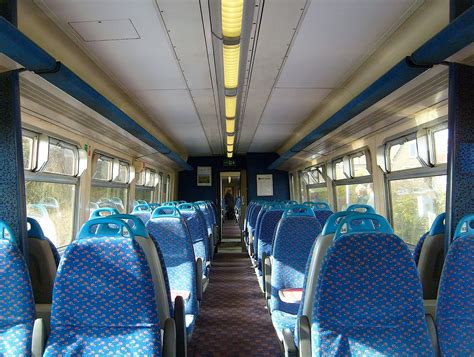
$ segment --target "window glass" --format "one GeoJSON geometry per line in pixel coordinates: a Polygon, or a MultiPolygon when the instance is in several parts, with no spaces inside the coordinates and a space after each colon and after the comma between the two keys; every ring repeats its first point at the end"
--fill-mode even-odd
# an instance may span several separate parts
{"type": "Polygon", "coordinates": [[[119,172],[118,176],[114,179],[115,182],[124,183],[128,183],[129,177],[129,168],[128,164],[121,162],[119,164],[119,172]]]}
{"type": "Polygon", "coordinates": [[[34,139],[29,137],[23,136],[22,139],[23,152],[24,168],[26,170],[30,170],[30,172],[33,168],[33,149],[34,139]]]}
{"type": "Polygon", "coordinates": [[[49,146],[49,152],[48,159],[47,163],[42,171],[44,172],[71,176],[75,176],[77,172],[77,166],[78,162],[77,155],[77,149],[60,141],[50,139],[49,146]]]}
{"type": "Polygon", "coordinates": [[[422,177],[418,178],[395,180],[390,180],[390,189],[392,209],[393,227],[397,235],[398,235],[408,243],[415,245],[420,237],[429,229],[436,216],[445,211],[446,187],[446,176],[442,176],[422,177]]]}
{"type": "Polygon", "coordinates": [[[321,201],[328,202],[328,192],[326,187],[318,187],[316,188],[308,188],[308,201],[321,201]]]}
{"type": "Polygon", "coordinates": [[[96,169],[94,175],[93,174],[93,179],[105,181],[110,181],[112,178],[112,160],[113,159],[101,156],[98,159],[96,169]]]}
{"type": "Polygon", "coordinates": [[[435,156],[436,164],[448,163],[447,162],[448,140],[448,128],[440,130],[434,132],[433,134],[435,150],[435,156]]]}
{"type": "Polygon", "coordinates": [[[135,196],[135,200],[144,200],[148,202],[148,203],[152,203],[153,201],[153,190],[151,189],[137,188],[136,191],[135,196]]]}
{"type": "Polygon", "coordinates": [[[368,176],[371,174],[370,173],[367,168],[367,160],[365,152],[360,154],[357,154],[351,157],[352,166],[353,170],[354,177],[368,176]]]}
{"type": "Polygon", "coordinates": [[[145,183],[145,172],[144,170],[138,174],[138,178],[136,182],[136,185],[139,186],[143,186],[145,183]]]}
{"type": "Polygon", "coordinates": [[[346,209],[349,205],[354,204],[366,204],[370,205],[374,207],[374,194],[373,187],[372,183],[365,183],[367,184],[362,184],[340,185],[336,186],[336,199],[337,209],[342,211],[346,209]]]}
{"type": "Polygon", "coordinates": [[[154,187],[156,182],[156,174],[154,171],[148,170],[147,169],[146,182],[146,186],[150,187],[154,187]]]}
{"type": "Polygon", "coordinates": [[[402,170],[423,167],[417,157],[416,139],[412,139],[402,143],[390,146],[389,149],[390,166],[392,171],[402,170]]]}
{"type": "Polygon", "coordinates": [[[92,186],[90,196],[90,206],[94,208],[96,204],[99,207],[110,207],[117,208],[121,213],[125,213],[127,205],[127,200],[128,192],[127,188],[117,187],[108,187],[92,186]]]}
{"type": "Polygon", "coordinates": [[[73,237],[74,210],[75,204],[75,185],[71,184],[31,181],[26,181],[27,214],[38,221],[47,237],[58,247],[64,246],[70,243],[73,237]]]}
{"type": "Polygon", "coordinates": [[[167,175],[166,180],[166,200],[169,201],[171,200],[171,180],[170,175],[167,175]]]}
{"type": "Polygon", "coordinates": [[[335,180],[347,179],[345,178],[347,178],[344,173],[344,165],[342,159],[341,161],[335,162],[334,165],[334,175],[335,180]]]}

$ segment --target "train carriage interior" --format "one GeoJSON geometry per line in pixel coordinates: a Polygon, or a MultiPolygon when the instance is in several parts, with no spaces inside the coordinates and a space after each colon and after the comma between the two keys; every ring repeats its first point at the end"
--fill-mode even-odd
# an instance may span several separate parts
{"type": "Polygon", "coordinates": [[[0,0],[0,356],[209,356],[474,356],[474,0],[0,0]]]}

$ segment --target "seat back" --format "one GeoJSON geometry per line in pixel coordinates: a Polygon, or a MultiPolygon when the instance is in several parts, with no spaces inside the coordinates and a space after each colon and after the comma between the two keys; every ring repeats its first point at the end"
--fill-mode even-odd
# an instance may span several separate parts
{"type": "Polygon", "coordinates": [[[258,259],[258,268],[261,273],[262,269],[263,260],[263,253],[267,256],[272,256],[273,240],[276,229],[284,211],[283,206],[279,204],[273,204],[269,209],[262,217],[261,228],[258,241],[257,255],[258,259]]]}
{"type": "Polygon", "coordinates": [[[202,271],[203,275],[208,275],[208,267],[206,263],[210,261],[209,248],[209,244],[207,230],[205,221],[203,216],[199,209],[192,204],[186,203],[178,205],[178,209],[181,215],[185,220],[189,230],[193,243],[195,258],[201,258],[204,263],[202,266],[202,271]]]}
{"type": "Polygon", "coordinates": [[[101,207],[103,208],[94,209],[96,210],[92,211],[89,218],[91,219],[98,218],[120,213],[116,208],[108,207],[101,207]]]}
{"type": "Polygon", "coordinates": [[[347,207],[346,211],[355,211],[361,213],[376,213],[374,207],[370,206],[372,205],[362,204],[352,204],[347,207]]]}
{"type": "Polygon", "coordinates": [[[330,247],[322,264],[315,293],[312,316],[312,356],[325,355],[433,355],[432,348],[424,313],[421,285],[409,250],[404,242],[394,234],[390,226],[383,217],[373,214],[364,214],[362,220],[361,215],[349,215],[341,221],[330,247]]]}
{"type": "Polygon", "coordinates": [[[333,213],[333,212],[330,207],[326,202],[322,202],[318,201],[319,202],[314,202],[314,204],[312,207],[316,217],[323,228],[327,220],[333,213]]]}
{"type": "Polygon", "coordinates": [[[253,243],[254,247],[254,254],[257,258],[258,256],[258,242],[262,228],[262,222],[264,214],[267,212],[271,204],[272,203],[268,202],[261,206],[262,207],[257,217],[253,243]]]}
{"type": "Polygon", "coordinates": [[[12,231],[5,222],[0,221],[0,314],[0,355],[10,356],[31,355],[31,349],[32,335],[35,316],[35,310],[32,290],[28,273],[28,269],[22,254],[18,248],[12,231]]]}
{"type": "Polygon", "coordinates": [[[133,209],[131,213],[131,214],[136,216],[140,218],[143,223],[146,224],[150,218],[151,216],[152,211],[151,207],[147,204],[137,204],[133,209]]]}
{"type": "Polygon", "coordinates": [[[213,223],[210,210],[209,209],[209,208],[204,201],[198,201],[196,203],[203,214],[205,218],[206,226],[207,226],[208,234],[209,235],[213,234],[213,223]]]}
{"type": "Polygon", "coordinates": [[[314,241],[321,231],[321,226],[316,218],[311,208],[303,205],[293,205],[286,208],[276,229],[273,245],[273,258],[271,282],[272,288],[270,305],[271,311],[278,310],[293,314],[297,313],[299,306],[298,304],[289,304],[280,300],[279,293],[280,289],[297,288],[302,288],[303,286],[306,263],[312,246],[314,241]]]}
{"type": "Polygon", "coordinates": [[[429,232],[428,232],[421,237],[415,248],[413,255],[423,287],[423,293],[424,299],[436,299],[442,270],[444,261],[445,223],[445,212],[435,219],[429,232]]]}
{"type": "Polygon", "coordinates": [[[261,203],[257,203],[251,213],[249,224],[250,230],[250,232],[252,235],[253,236],[255,232],[257,217],[258,219],[258,215],[263,206],[263,204],[261,203]]]}
{"type": "Polygon", "coordinates": [[[35,303],[40,304],[51,304],[53,287],[60,258],[57,250],[53,243],[47,238],[46,238],[40,225],[34,218],[27,217],[28,229],[28,243],[29,261],[28,268],[34,295],[35,303]]]}
{"type": "Polygon", "coordinates": [[[198,311],[196,269],[195,258],[193,244],[189,230],[185,221],[176,207],[167,207],[163,206],[156,209],[146,226],[151,237],[157,244],[161,250],[164,260],[169,280],[171,291],[186,291],[190,293],[190,297],[185,304],[185,310],[186,314],[197,315],[198,311]]]}
{"type": "Polygon", "coordinates": [[[439,287],[436,316],[440,349],[442,354],[448,356],[472,356],[474,352],[474,242],[474,215],[469,215],[462,218],[457,227],[454,239],[450,246],[446,257],[439,287]]]}

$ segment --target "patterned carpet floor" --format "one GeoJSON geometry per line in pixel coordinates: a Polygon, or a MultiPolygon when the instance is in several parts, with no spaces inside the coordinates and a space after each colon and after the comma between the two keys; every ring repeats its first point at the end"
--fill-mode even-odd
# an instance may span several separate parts
{"type": "MultiPolygon", "coordinates": [[[[225,356],[283,356],[278,339],[272,325],[270,316],[264,306],[264,300],[250,261],[246,253],[226,253],[223,248],[216,256],[212,266],[209,285],[205,294],[191,342],[188,347],[188,355],[212,357],[225,356]]],[[[223,238],[223,244],[230,244],[225,242],[227,238],[223,238]]]]}

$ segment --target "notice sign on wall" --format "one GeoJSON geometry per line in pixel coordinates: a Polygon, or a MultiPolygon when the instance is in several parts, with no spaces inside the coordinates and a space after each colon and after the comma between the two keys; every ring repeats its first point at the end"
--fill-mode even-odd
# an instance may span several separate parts
{"type": "Polygon", "coordinates": [[[272,174],[266,174],[264,175],[256,175],[257,183],[257,196],[273,196],[273,178],[272,174]]]}
{"type": "Polygon", "coordinates": [[[205,167],[199,166],[197,168],[197,186],[212,186],[212,167],[208,166],[205,167]]]}

